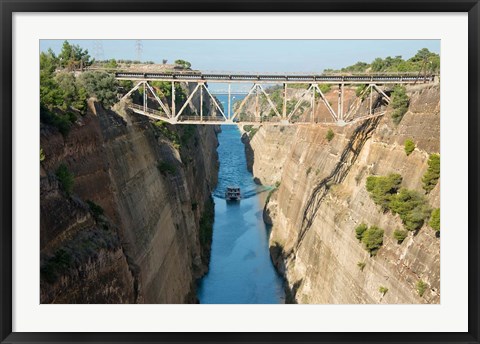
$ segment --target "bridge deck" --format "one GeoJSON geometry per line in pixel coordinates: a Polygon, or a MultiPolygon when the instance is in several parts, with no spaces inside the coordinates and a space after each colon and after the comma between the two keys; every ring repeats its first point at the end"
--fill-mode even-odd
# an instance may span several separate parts
{"type": "Polygon", "coordinates": [[[158,80],[165,81],[192,82],[243,83],[247,82],[256,83],[330,83],[357,84],[373,83],[380,84],[405,84],[418,82],[423,83],[429,83],[435,81],[435,75],[422,76],[410,73],[400,74],[341,75],[293,74],[278,75],[272,74],[261,74],[257,75],[251,74],[220,74],[186,73],[151,73],[129,72],[115,72],[115,78],[122,80],[142,80],[151,81],[158,80]]]}

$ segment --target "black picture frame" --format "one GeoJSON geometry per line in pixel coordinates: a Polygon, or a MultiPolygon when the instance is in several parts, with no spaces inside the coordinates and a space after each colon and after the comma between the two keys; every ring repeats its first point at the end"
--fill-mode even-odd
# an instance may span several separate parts
{"type": "Polygon", "coordinates": [[[0,122],[1,138],[0,163],[0,216],[1,220],[0,237],[0,343],[187,343],[210,342],[263,343],[299,343],[304,342],[327,343],[360,343],[479,343],[479,251],[480,245],[478,232],[479,214],[479,145],[479,66],[479,23],[480,5],[478,0],[455,1],[451,0],[396,0],[392,1],[378,0],[302,0],[298,1],[242,0],[221,1],[215,0],[184,1],[180,0],[145,0],[133,2],[129,0],[84,0],[71,2],[54,0],[34,0],[28,1],[0,0],[1,36],[0,100],[1,108],[0,122]],[[468,237],[468,332],[460,333],[302,333],[96,333],[26,333],[12,332],[12,236],[13,232],[12,215],[12,30],[12,16],[15,12],[180,12],[186,9],[192,12],[272,12],[323,12],[468,12],[468,147],[469,181],[468,220],[469,224],[468,237]]]}

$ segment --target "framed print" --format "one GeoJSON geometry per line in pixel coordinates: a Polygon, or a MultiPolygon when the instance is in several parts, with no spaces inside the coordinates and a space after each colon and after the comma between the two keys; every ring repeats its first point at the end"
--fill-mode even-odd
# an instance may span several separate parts
{"type": "Polygon", "coordinates": [[[433,342],[478,343],[478,184],[475,177],[478,173],[478,2],[428,1],[402,4],[388,1],[336,2],[165,2],[1,2],[1,134],[1,342],[104,342],[108,343],[227,342],[433,342]]]}

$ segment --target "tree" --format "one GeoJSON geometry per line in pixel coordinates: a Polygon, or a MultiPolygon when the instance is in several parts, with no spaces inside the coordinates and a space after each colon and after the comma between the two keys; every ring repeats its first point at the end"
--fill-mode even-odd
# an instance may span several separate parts
{"type": "Polygon", "coordinates": [[[428,164],[428,168],[424,175],[422,179],[423,185],[424,190],[428,193],[435,187],[440,177],[440,155],[438,154],[431,154],[429,158],[428,164]]]}
{"type": "Polygon", "coordinates": [[[373,256],[374,255],[375,255],[383,244],[383,242],[384,230],[379,228],[375,226],[368,228],[363,234],[361,242],[365,245],[366,250],[373,256]]]}
{"type": "Polygon", "coordinates": [[[351,66],[345,67],[340,70],[328,69],[323,70],[325,73],[340,72],[349,72],[354,73],[371,71],[376,72],[438,72],[440,67],[440,57],[439,55],[429,51],[426,47],[418,51],[416,55],[405,61],[400,55],[393,57],[389,56],[383,59],[379,57],[373,60],[370,64],[363,62],[358,62],[351,66]]]}
{"type": "Polygon", "coordinates": [[[42,72],[40,75],[40,104],[46,108],[51,109],[56,106],[60,106],[63,102],[63,95],[59,88],[58,84],[54,78],[50,75],[42,75],[42,72]]]}
{"type": "Polygon", "coordinates": [[[117,61],[114,59],[110,59],[110,61],[109,59],[105,65],[106,68],[117,68],[118,66],[117,61]]]}
{"type": "Polygon", "coordinates": [[[73,174],[69,171],[66,165],[62,163],[58,168],[56,172],[56,175],[60,185],[67,195],[70,196],[73,190],[74,182],[74,178],[73,174]]]}
{"type": "Polygon", "coordinates": [[[54,78],[54,74],[58,64],[58,59],[50,48],[47,53],[43,52],[40,55],[40,102],[43,106],[51,109],[53,107],[59,105],[63,103],[62,95],[59,89],[59,86],[54,78]]]}
{"type": "Polygon", "coordinates": [[[415,148],[415,143],[410,139],[406,139],[404,143],[404,149],[407,156],[408,156],[412,153],[415,148]]]}
{"type": "Polygon", "coordinates": [[[399,124],[408,109],[409,103],[409,99],[406,93],[406,90],[404,86],[395,86],[393,93],[391,105],[394,110],[391,115],[392,119],[395,124],[399,124]]]}
{"type": "Polygon", "coordinates": [[[58,59],[55,55],[51,48],[46,53],[41,51],[40,56],[40,70],[41,74],[52,76],[55,71],[58,65],[58,59]]]}
{"type": "Polygon", "coordinates": [[[429,224],[436,232],[440,232],[440,210],[441,209],[437,208],[432,211],[429,224]]]}
{"type": "Polygon", "coordinates": [[[175,61],[175,65],[176,64],[180,66],[185,69],[189,69],[191,67],[191,63],[187,61],[179,59],[175,61]]]}
{"type": "Polygon", "coordinates": [[[415,62],[422,62],[429,59],[432,55],[428,48],[423,48],[419,50],[418,51],[410,60],[410,61],[415,62]]]}
{"type": "Polygon", "coordinates": [[[94,62],[90,58],[88,51],[83,49],[78,45],[71,45],[68,41],[64,41],[61,52],[58,56],[59,62],[61,67],[65,68],[71,71],[78,69],[82,70],[86,67],[91,65],[94,62]]]}
{"type": "Polygon", "coordinates": [[[400,245],[403,242],[408,235],[408,231],[402,230],[400,230],[396,229],[393,234],[394,237],[400,245]]]}
{"type": "Polygon", "coordinates": [[[58,57],[61,67],[66,67],[70,64],[73,57],[73,48],[68,41],[65,40],[62,45],[62,49],[58,57]]]}
{"type": "Polygon", "coordinates": [[[330,129],[327,131],[326,138],[329,143],[334,137],[334,133],[332,129],[330,129]]]}
{"type": "Polygon", "coordinates": [[[382,58],[377,58],[371,63],[371,67],[372,71],[377,72],[382,71],[384,68],[385,64],[382,58]]]}
{"type": "Polygon", "coordinates": [[[428,287],[428,284],[423,281],[424,280],[419,280],[416,285],[416,288],[419,295],[421,297],[423,296],[428,287]]]}
{"type": "Polygon", "coordinates": [[[368,229],[368,226],[366,224],[362,223],[355,228],[356,238],[360,241],[362,240],[364,232],[368,229]]]}
{"type": "Polygon", "coordinates": [[[400,174],[396,174],[392,173],[387,176],[371,176],[367,177],[366,184],[366,188],[375,204],[380,205],[383,211],[387,211],[389,207],[390,200],[400,187],[402,181],[402,177],[400,174]]]}
{"type": "Polygon", "coordinates": [[[77,96],[75,76],[71,73],[65,72],[61,72],[63,73],[59,73],[55,76],[55,80],[62,95],[63,103],[58,106],[63,110],[66,110],[76,99],[77,96]]]}
{"type": "Polygon", "coordinates": [[[389,206],[390,210],[395,214],[399,214],[406,229],[412,231],[420,229],[424,223],[425,220],[429,217],[431,210],[423,195],[422,195],[416,191],[402,188],[399,193],[391,197],[391,200],[389,206]]]}
{"type": "Polygon", "coordinates": [[[80,86],[86,90],[90,96],[96,97],[103,105],[107,107],[113,105],[117,100],[117,91],[118,83],[112,75],[106,73],[98,72],[87,72],[82,74],[79,78],[80,86]]]}

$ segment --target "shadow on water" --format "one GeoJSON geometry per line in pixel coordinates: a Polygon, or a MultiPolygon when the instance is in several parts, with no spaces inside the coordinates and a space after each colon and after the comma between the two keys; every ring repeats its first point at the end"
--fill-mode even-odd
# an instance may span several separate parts
{"type": "Polygon", "coordinates": [[[238,128],[234,126],[223,126],[221,132],[218,137],[219,141],[218,152],[220,163],[218,183],[217,188],[214,193],[215,209],[215,217],[210,265],[208,274],[199,281],[197,293],[200,303],[227,304],[262,304],[285,303],[285,294],[282,280],[275,270],[270,257],[268,241],[270,228],[265,225],[262,218],[263,205],[259,198],[258,194],[271,190],[271,187],[256,185],[253,181],[252,174],[247,171],[246,160],[238,128]],[[239,202],[226,202],[224,194],[226,187],[234,184],[241,188],[242,198],[239,202]]]}

